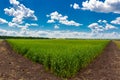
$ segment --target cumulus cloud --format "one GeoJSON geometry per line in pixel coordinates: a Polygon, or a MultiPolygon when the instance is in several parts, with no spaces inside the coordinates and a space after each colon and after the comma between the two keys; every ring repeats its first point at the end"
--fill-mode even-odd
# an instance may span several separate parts
{"type": "Polygon", "coordinates": [[[8,21],[4,19],[0,18],[0,24],[4,24],[9,22],[8,21]]]}
{"type": "Polygon", "coordinates": [[[12,22],[8,22],[8,26],[12,27],[16,27],[20,29],[21,30],[29,30],[27,29],[31,26],[39,26],[39,25],[35,23],[30,23],[32,24],[27,23],[23,24],[24,25],[14,23],[12,22]]]}
{"type": "Polygon", "coordinates": [[[24,35],[23,36],[28,34],[29,32],[29,27],[32,26],[38,26],[38,24],[34,23],[28,24],[30,23],[26,23],[23,25],[17,25],[18,28],[20,28],[20,33],[19,31],[20,35],[24,35]]]}
{"type": "Polygon", "coordinates": [[[27,19],[30,20],[35,20],[36,22],[37,18],[34,13],[34,11],[29,8],[28,8],[19,2],[20,1],[14,0],[9,0],[9,1],[12,6],[13,7],[6,8],[4,9],[5,13],[6,14],[13,17],[11,21],[8,22],[8,21],[1,19],[0,18],[0,22],[7,23],[8,23],[8,26],[11,27],[15,27],[20,29],[22,34],[23,33],[25,33],[28,29],[29,31],[28,27],[31,26],[38,26],[38,24],[34,23],[27,23],[23,20],[27,19]]]}
{"type": "Polygon", "coordinates": [[[55,31],[49,31],[51,30],[43,31],[39,30],[33,31],[34,30],[29,30],[23,31],[25,30],[19,31],[14,31],[8,30],[0,29],[0,35],[9,36],[24,36],[29,37],[27,36],[36,37],[41,37],[56,38],[78,38],[89,39],[93,38],[94,39],[100,39],[98,38],[105,39],[112,39],[110,38],[116,39],[114,38],[119,39],[120,39],[120,34],[116,32],[106,33],[100,33],[96,35],[89,32],[84,32],[70,31],[57,31],[59,30],[55,31]]]}
{"type": "Polygon", "coordinates": [[[96,33],[104,31],[104,27],[100,25],[97,23],[93,23],[89,25],[88,28],[90,28],[92,31],[92,33],[96,33]]]}
{"type": "Polygon", "coordinates": [[[8,22],[8,26],[11,27],[16,27],[20,25],[17,24],[12,22],[8,22]]]}
{"type": "Polygon", "coordinates": [[[15,31],[8,30],[0,29],[0,30],[0,36],[16,36],[14,35],[19,34],[15,31]]]}
{"type": "Polygon", "coordinates": [[[79,26],[83,25],[72,20],[68,20],[68,16],[64,16],[61,14],[60,14],[56,11],[54,12],[53,12],[49,15],[46,16],[51,18],[50,19],[50,20],[47,21],[47,23],[53,23],[57,22],[61,24],[63,24],[69,26],[79,26]]]}
{"type": "Polygon", "coordinates": [[[17,5],[19,4],[19,1],[14,0],[10,0],[10,4],[17,5]]]}
{"type": "Polygon", "coordinates": [[[107,21],[105,20],[98,20],[98,23],[107,23],[107,21]]]}
{"type": "Polygon", "coordinates": [[[55,29],[59,29],[59,26],[57,25],[54,26],[55,29]]]}
{"type": "Polygon", "coordinates": [[[34,23],[28,24],[30,23],[26,23],[27,26],[38,26],[38,24],[34,23]]]}
{"type": "Polygon", "coordinates": [[[52,20],[48,20],[47,23],[54,23],[56,21],[52,20]]]}
{"type": "Polygon", "coordinates": [[[24,19],[28,19],[37,20],[37,18],[34,13],[34,11],[29,8],[25,7],[22,3],[21,5],[20,2],[16,0],[10,0],[10,4],[14,6],[13,7],[7,8],[4,9],[5,13],[6,14],[10,16],[14,16],[13,17],[12,21],[13,23],[22,24],[24,19]]]}
{"type": "Polygon", "coordinates": [[[94,33],[98,33],[103,32],[109,30],[119,29],[117,27],[110,24],[108,24],[106,20],[98,20],[98,23],[93,23],[88,26],[88,28],[90,28],[93,34],[94,33]],[[100,23],[102,24],[99,24],[100,23]]]}
{"type": "Polygon", "coordinates": [[[112,29],[116,29],[118,28],[110,24],[106,24],[105,29],[107,30],[112,29]]]}
{"type": "Polygon", "coordinates": [[[83,7],[80,9],[93,11],[97,12],[110,13],[110,12],[120,14],[120,5],[119,7],[120,3],[120,0],[107,0],[103,1],[99,0],[87,0],[83,2],[82,5],[83,7]]]}
{"type": "Polygon", "coordinates": [[[113,24],[117,24],[120,25],[120,17],[118,17],[114,20],[110,22],[113,24]]]}
{"type": "Polygon", "coordinates": [[[17,27],[21,29],[23,31],[30,30],[28,28],[31,26],[38,26],[38,24],[34,23],[28,24],[30,23],[26,23],[23,25],[18,25],[17,27]]]}
{"type": "Polygon", "coordinates": [[[71,7],[74,9],[80,9],[80,8],[79,4],[75,3],[74,4],[70,4],[70,8],[71,7]]]}

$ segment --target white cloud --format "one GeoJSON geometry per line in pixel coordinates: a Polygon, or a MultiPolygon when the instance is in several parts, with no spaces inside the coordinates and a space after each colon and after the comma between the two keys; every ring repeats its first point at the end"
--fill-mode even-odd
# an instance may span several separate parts
{"type": "Polygon", "coordinates": [[[5,35],[7,31],[3,29],[0,29],[0,35],[4,35],[3,34],[5,35]]]}
{"type": "Polygon", "coordinates": [[[117,24],[120,25],[120,17],[118,17],[114,20],[110,22],[113,24],[117,24]]]}
{"type": "Polygon", "coordinates": [[[28,28],[31,26],[38,26],[38,24],[34,23],[28,24],[30,23],[26,23],[23,25],[18,25],[17,27],[21,29],[22,31],[26,31],[30,29],[28,28]]]}
{"type": "MultiPolygon", "coordinates": [[[[29,27],[32,26],[39,26],[39,25],[35,23],[30,23],[32,24],[27,23],[20,25],[22,24],[18,24],[11,22],[10,22],[7,24],[11,27],[15,27],[20,29],[17,30],[19,31],[15,33],[17,34],[11,35],[13,34],[9,34],[9,36],[26,36],[26,35],[30,36],[31,35],[27,33],[29,33],[29,27]]],[[[37,33],[35,32],[35,30],[33,34],[37,33]]],[[[8,31],[9,33],[11,32],[9,31],[8,31]]],[[[6,32],[7,32],[7,31],[6,30],[6,32]]],[[[14,31],[13,30],[13,32],[14,32],[14,31]]]]}
{"type": "Polygon", "coordinates": [[[4,24],[9,22],[8,21],[4,19],[0,18],[0,24],[4,24]]]}
{"type": "Polygon", "coordinates": [[[98,23],[107,23],[107,21],[105,20],[98,20],[98,23]]]}
{"type": "Polygon", "coordinates": [[[52,20],[48,20],[47,23],[54,23],[56,21],[52,20]]]}
{"type": "Polygon", "coordinates": [[[9,1],[12,6],[13,7],[6,8],[4,9],[5,13],[6,14],[10,16],[13,16],[12,21],[8,22],[5,23],[8,23],[9,28],[10,27],[14,27],[19,28],[22,32],[20,33],[25,33],[28,29],[29,31],[28,27],[31,26],[40,26],[38,24],[34,23],[27,23],[23,21],[26,19],[37,20],[37,18],[34,13],[34,11],[29,8],[25,7],[22,3],[21,5],[20,2],[16,0],[9,0],[9,1]]]}
{"type": "Polygon", "coordinates": [[[20,25],[17,24],[12,22],[8,22],[8,26],[12,27],[16,27],[20,25]]]}
{"type": "Polygon", "coordinates": [[[24,24],[27,26],[40,26],[38,24],[34,23],[29,24],[29,23],[24,24]]]}
{"type": "Polygon", "coordinates": [[[34,26],[39,26],[39,25],[35,23],[32,23],[29,25],[34,26]]]}
{"type": "Polygon", "coordinates": [[[107,23],[107,21],[105,20],[101,21],[104,23],[107,23]]]}
{"type": "Polygon", "coordinates": [[[110,24],[106,24],[105,30],[106,29],[107,30],[112,29],[116,29],[118,28],[110,24]]]}
{"type": "Polygon", "coordinates": [[[88,10],[98,12],[108,13],[113,12],[111,13],[116,13],[120,14],[120,5],[119,7],[120,3],[120,0],[105,0],[104,2],[99,0],[86,0],[86,1],[82,3],[82,7],[83,5],[82,9],[84,10],[88,10]]]}
{"type": "Polygon", "coordinates": [[[46,31],[36,30],[37,31],[28,30],[14,31],[8,30],[0,29],[0,35],[9,36],[26,36],[37,37],[41,37],[56,38],[78,38],[89,39],[93,38],[94,39],[100,39],[98,38],[103,39],[113,39],[111,38],[115,39],[113,38],[120,39],[120,33],[117,32],[105,33],[94,34],[89,32],[84,32],[70,31],[57,31],[59,30],[55,31],[52,31],[48,30],[50,31],[46,31]]]}
{"type": "Polygon", "coordinates": [[[104,27],[100,25],[97,23],[93,23],[89,25],[88,28],[90,28],[92,31],[92,33],[98,33],[104,31],[104,27]]]}
{"type": "Polygon", "coordinates": [[[59,26],[57,25],[54,26],[55,29],[59,29],[59,26]]]}
{"type": "Polygon", "coordinates": [[[90,28],[93,34],[94,33],[98,33],[103,32],[107,30],[111,30],[118,29],[118,28],[110,24],[108,24],[106,20],[99,20],[98,23],[93,23],[88,26],[88,28],[90,28]],[[103,24],[97,24],[99,23],[105,23],[103,24]]]}
{"type": "Polygon", "coordinates": [[[79,4],[75,3],[74,4],[70,4],[70,8],[71,7],[74,9],[80,9],[80,8],[79,4]]]}
{"type": "Polygon", "coordinates": [[[98,23],[101,23],[102,21],[103,20],[98,20],[98,23]]]}
{"type": "MultiPolygon", "coordinates": [[[[28,27],[31,26],[38,26],[38,24],[34,23],[28,24],[30,23],[25,23],[25,25],[20,25],[16,26],[21,29],[20,30],[19,35],[23,35],[24,36],[28,34],[30,30],[29,29],[28,27]]],[[[34,32],[35,34],[35,31],[34,32]]],[[[30,34],[29,33],[29,35],[30,35],[30,34]]]]}
{"type": "Polygon", "coordinates": [[[32,24],[27,23],[23,24],[24,25],[13,23],[14,22],[10,22],[9,21],[8,26],[12,27],[16,27],[22,30],[28,30],[28,27],[31,26],[39,26],[39,25],[35,23],[30,23],[32,24]]]}
{"type": "Polygon", "coordinates": [[[93,23],[88,26],[90,28],[95,28],[99,26],[98,23],[93,23]]]}
{"type": "Polygon", "coordinates": [[[15,31],[9,30],[0,29],[0,36],[16,36],[14,35],[19,34],[15,31]]]}
{"type": "Polygon", "coordinates": [[[68,16],[64,16],[61,14],[60,14],[56,11],[54,12],[53,12],[49,15],[46,16],[51,18],[50,19],[50,20],[47,21],[47,23],[53,23],[57,22],[68,26],[79,26],[83,25],[72,20],[69,21],[68,18],[68,16]]]}
{"type": "Polygon", "coordinates": [[[34,11],[29,8],[25,7],[24,5],[19,3],[19,1],[14,0],[10,0],[10,4],[14,5],[12,6],[14,7],[6,8],[4,9],[5,13],[6,14],[10,16],[14,16],[13,17],[12,21],[13,23],[22,24],[24,19],[28,19],[37,20],[37,18],[34,13],[34,11]]]}
{"type": "Polygon", "coordinates": [[[10,4],[17,5],[19,4],[19,2],[15,0],[10,0],[10,4]]]}

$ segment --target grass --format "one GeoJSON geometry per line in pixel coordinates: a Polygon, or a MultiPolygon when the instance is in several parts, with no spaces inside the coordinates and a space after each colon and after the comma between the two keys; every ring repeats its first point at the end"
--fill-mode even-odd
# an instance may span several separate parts
{"type": "Polygon", "coordinates": [[[55,74],[61,77],[70,77],[75,75],[80,69],[85,67],[98,56],[99,56],[105,47],[108,43],[110,41],[106,40],[58,40],[53,39],[47,40],[48,39],[39,40],[21,39],[17,40],[11,39],[6,40],[9,42],[12,47],[16,52],[21,54],[26,57],[35,62],[37,62],[41,64],[43,64],[47,71],[48,70],[49,70],[55,74]]]}
{"type": "Polygon", "coordinates": [[[0,39],[0,44],[2,41],[2,39],[0,39]]]}
{"type": "Polygon", "coordinates": [[[117,45],[120,49],[120,41],[114,41],[117,45]]]}

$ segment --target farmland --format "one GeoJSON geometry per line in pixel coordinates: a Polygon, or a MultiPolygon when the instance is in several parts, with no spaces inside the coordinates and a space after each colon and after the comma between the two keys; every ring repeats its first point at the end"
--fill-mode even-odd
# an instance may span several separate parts
{"type": "Polygon", "coordinates": [[[109,40],[71,40],[49,39],[38,40],[22,39],[14,40],[16,39],[7,39],[8,42],[16,53],[18,53],[24,56],[33,61],[44,65],[45,69],[50,71],[56,75],[60,76],[61,77],[70,77],[74,75],[81,69],[85,67],[94,59],[101,54],[103,50],[106,46],[108,44],[109,40]]]}
{"type": "Polygon", "coordinates": [[[114,41],[119,48],[120,48],[120,41],[114,41]]]}

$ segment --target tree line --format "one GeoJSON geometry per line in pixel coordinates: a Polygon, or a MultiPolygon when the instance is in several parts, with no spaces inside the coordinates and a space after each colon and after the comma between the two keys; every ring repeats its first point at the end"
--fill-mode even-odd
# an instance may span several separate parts
{"type": "Polygon", "coordinates": [[[0,39],[48,39],[50,38],[40,37],[29,37],[17,36],[0,36],[0,39]]]}

